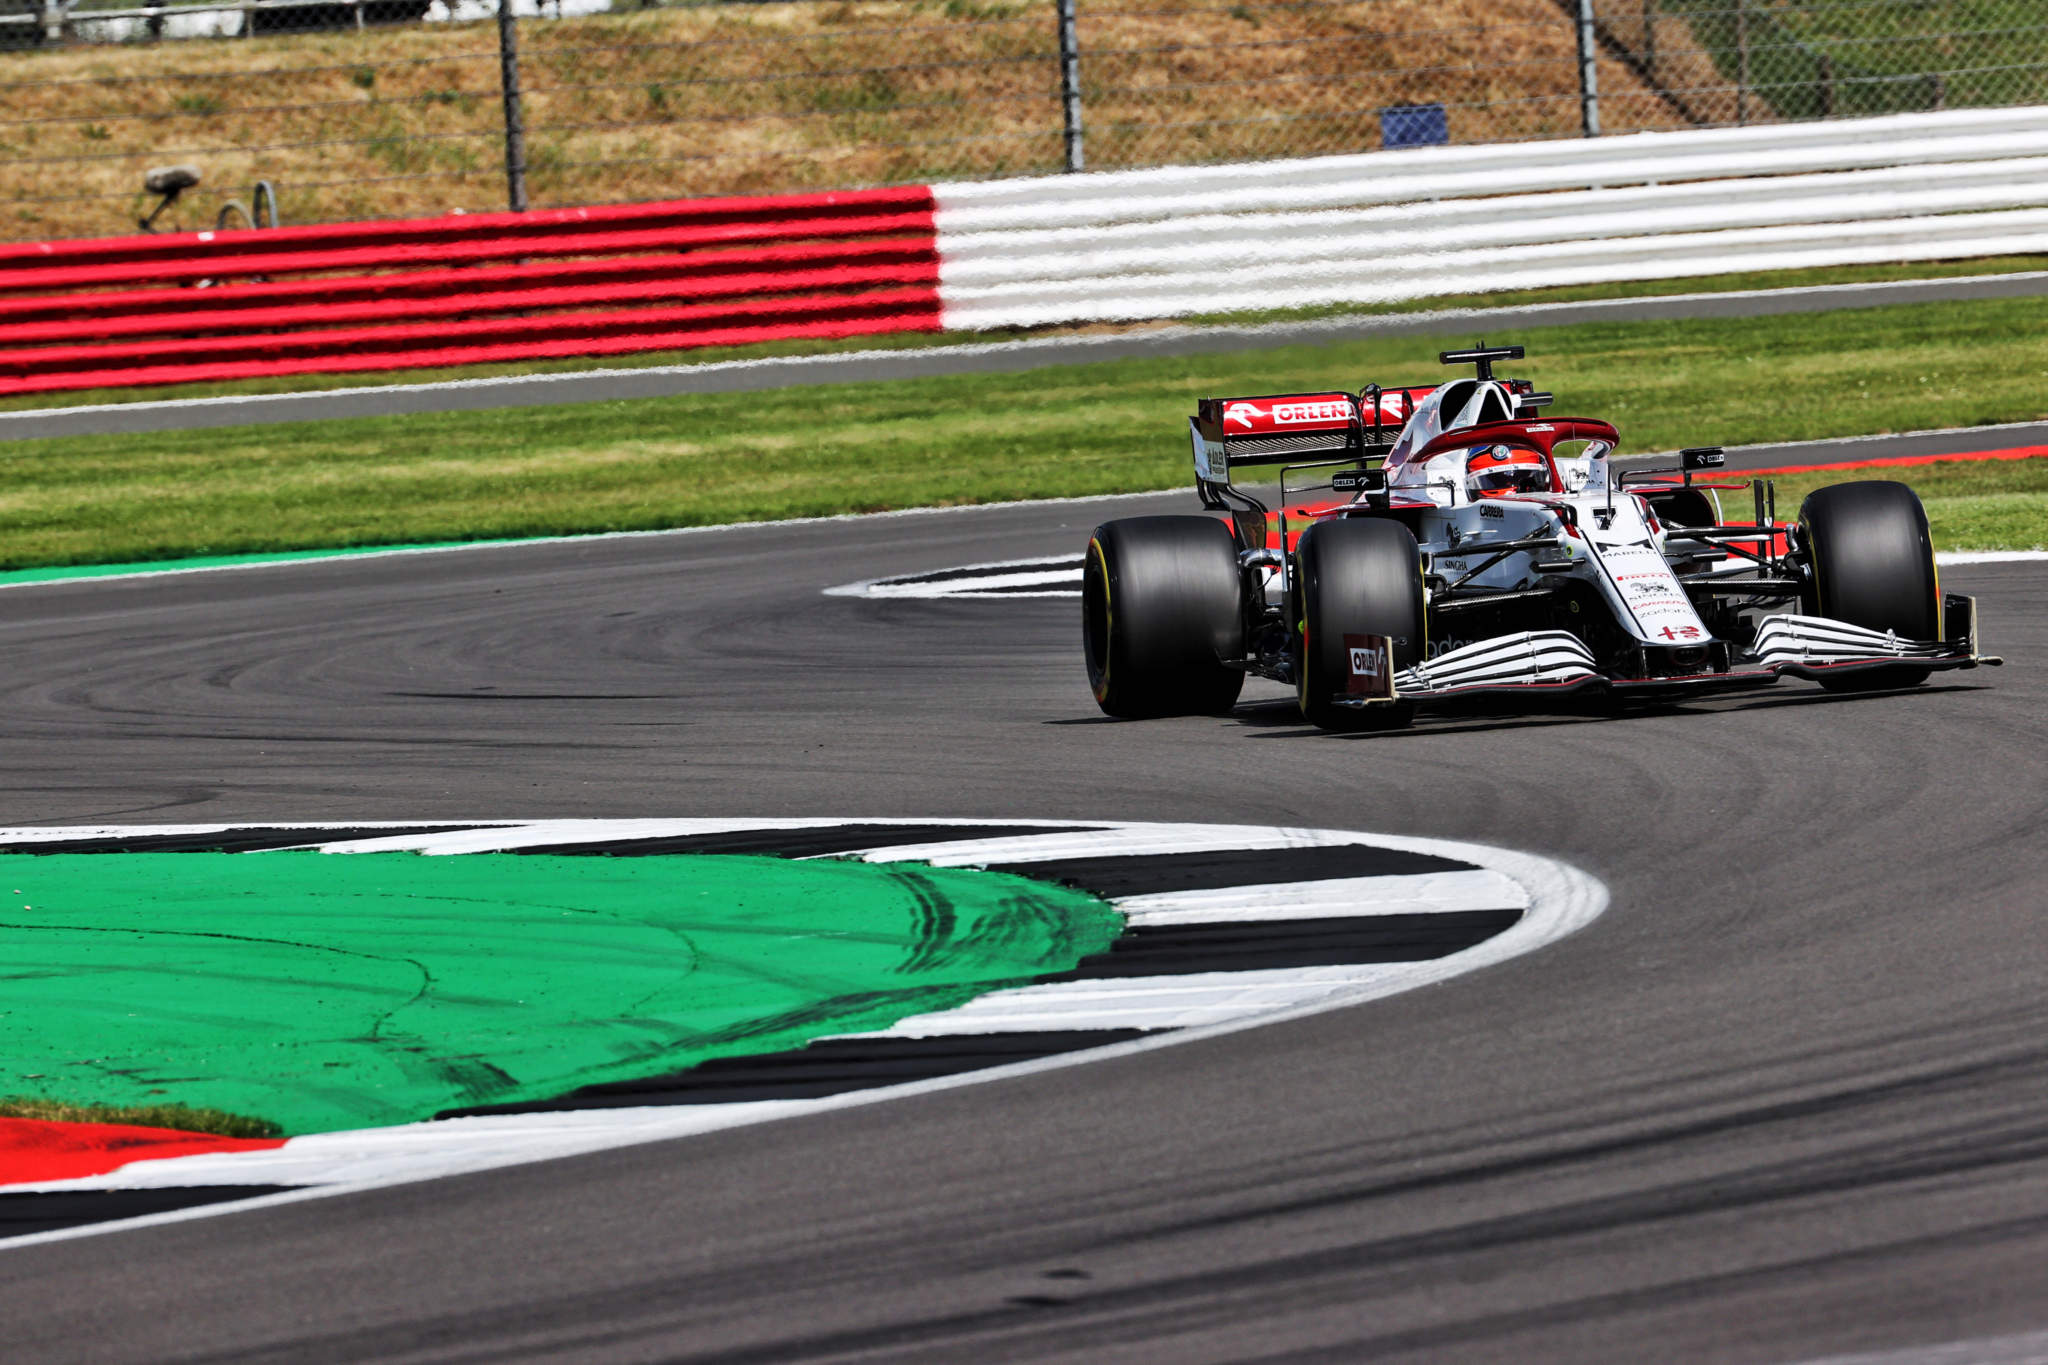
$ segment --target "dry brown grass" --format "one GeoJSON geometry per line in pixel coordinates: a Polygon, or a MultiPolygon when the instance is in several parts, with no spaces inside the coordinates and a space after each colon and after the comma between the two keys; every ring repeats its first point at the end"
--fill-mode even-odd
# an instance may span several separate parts
{"type": "Polygon", "coordinates": [[[30,1096],[0,1096],[0,1118],[19,1118],[48,1122],[109,1124],[213,1134],[241,1138],[274,1138],[282,1136],[282,1127],[268,1120],[237,1115],[220,1110],[176,1104],[140,1106],[117,1106],[97,1104],[76,1104],[30,1096]]]}
{"type": "MultiPolygon", "coordinates": [[[[1062,167],[1061,109],[1051,7],[1035,0],[808,0],[803,3],[650,9],[521,25],[531,199],[536,206],[810,189],[1052,172],[1062,167]]],[[[218,205],[262,176],[278,185],[287,222],[390,217],[502,208],[505,192],[494,28],[485,25],[430,24],[323,34],[67,48],[0,54],[0,237],[26,240],[122,232],[148,204],[135,190],[148,166],[189,161],[205,181],[162,225],[207,227],[218,205]]],[[[1572,27],[1556,0],[1370,0],[1332,5],[1262,4],[1139,12],[1083,3],[1080,23],[1090,169],[1316,154],[1377,147],[1379,107],[1408,102],[1445,102],[1455,141],[1576,135],[1579,122],[1572,27]]],[[[1609,128],[1673,126],[1676,116],[1623,66],[1601,63],[1609,128]]]]}

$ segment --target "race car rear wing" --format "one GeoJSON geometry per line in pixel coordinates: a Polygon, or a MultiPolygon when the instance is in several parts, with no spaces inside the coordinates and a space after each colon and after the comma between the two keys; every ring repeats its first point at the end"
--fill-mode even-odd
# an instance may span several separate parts
{"type": "MultiPolygon", "coordinates": [[[[1206,483],[1229,485],[1235,472],[1250,467],[1362,460],[1385,452],[1387,442],[1370,440],[1359,397],[1340,392],[1203,399],[1189,424],[1197,477],[1206,483]]],[[[1376,403],[1374,427],[1384,430],[1384,421],[1376,403]]]]}
{"type": "MultiPolygon", "coordinates": [[[[1202,399],[1189,425],[1197,478],[1203,484],[1229,486],[1235,472],[1251,467],[1363,462],[1386,456],[1418,402],[1436,390],[1436,384],[1387,388],[1372,383],[1355,395],[1339,392],[1282,394],[1202,399]]],[[[1552,401],[1551,394],[1536,392],[1527,380],[1504,380],[1516,397],[1516,417],[1527,418],[1552,401]]]]}

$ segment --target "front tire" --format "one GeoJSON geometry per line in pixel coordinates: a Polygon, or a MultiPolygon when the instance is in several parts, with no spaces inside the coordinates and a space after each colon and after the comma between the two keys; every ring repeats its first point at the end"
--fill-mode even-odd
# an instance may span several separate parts
{"type": "Polygon", "coordinates": [[[1204,516],[1159,516],[1123,519],[1100,525],[1089,542],[1084,567],[1083,600],[1084,651],[1091,688],[1100,708],[1108,715],[1131,719],[1184,714],[1225,714],[1233,708],[1243,685],[1244,672],[1224,663],[1244,656],[1243,580],[1234,539],[1223,521],[1204,516]]]}
{"type": "MultiPolygon", "coordinates": [[[[1930,534],[1923,505],[1908,485],[1873,479],[1818,488],[1803,501],[1799,518],[1808,571],[1801,609],[1815,615],[1918,641],[1940,639],[1941,599],[1930,534]]],[[[1822,686],[1837,691],[1862,691],[1916,685],[1927,677],[1930,670],[1902,665],[1821,678],[1822,686]]]]}
{"type": "Polygon", "coordinates": [[[1413,535],[1398,522],[1375,519],[1342,519],[1319,522],[1303,533],[1295,557],[1295,669],[1298,703],[1305,718],[1320,729],[1353,731],[1403,728],[1413,722],[1414,704],[1405,702],[1359,708],[1336,705],[1331,699],[1345,688],[1349,677],[1345,634],[1380,635],[1390,639],[1395,670],[1411,667],[1421,659],[1425,645],[1424,594],[1419,549],[1413,535]]]}

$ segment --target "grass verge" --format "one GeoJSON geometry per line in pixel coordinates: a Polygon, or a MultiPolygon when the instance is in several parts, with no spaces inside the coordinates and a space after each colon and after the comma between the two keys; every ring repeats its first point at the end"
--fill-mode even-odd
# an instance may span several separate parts
{"type": "Polygon", "coordinates": [[[1313,308],[1224,313],[1170,321],[944,333],[912,333],[838,339],[808,339],[628,355],[330,375],[296,375],[217,383],[0,396],[0,412],[95,405],[302,392],[526,375],[707,364],[769,358],[999,343],[1035,337],[1149,330],[1177,324],[1249,326],[1350,316],[1384,316],[1459,309],[1478,309],[1676,295],[1884,283],[2031,272],[2048,269],[2048,257],[2023,255],[1953,261],[1904,263],[1736,274],[1443,296],[1370,305],[1333,305],[1313,308]]]}
{"type": "MultiPolygon", "coordinates": [[[[887,509],[1172,488],[1188,482],[1184,418],[1201,395],[1358,387],[1363,381],[1424,382],[1442,373],[1431,353],[1471,337],[1369,339],[1190,358],[1149,359],[762,394],[703,395],[510,411],[367,419],[135,436],[24,441],[0,447],[0,567],[141,561],[191,556],[673,527],[887,509]]],[[[1543,330],[1522,372],[1561,396],[1556,410],[1615,420],[1630,451],[1819,438],[2048,418],[2048,339],[2037,326],[2035,299],[1930,304],[1769,318],[1590,324],[1543,330]]],[[[2047,541],[2038,461],[1955,475],[1978,491],[1956,494],[1959,522],[1936,527],[1945,548],[2029,547],[2047,541]]]]}
{"type": "Polygon", "coordinates": [[[14,1118],[56,1122],[106,1124],[158,1128],[238,1138],[274,1138],[283,1136],[283,1130],[277,1123],[209,1108],[197,1108],[181,1104],[130,1106],[83,1104],[16,1096],[0,1098],[0,1118],[14,1118]]]}
{"type": "MultiPolygon", "coordinates": [[[[1934,541],[1938,550],[2048,550],[2048,458],[2019,461],[1959,461],[1913,466],[1776,476],[1778,517],[1790,521],[1805,495],[1824,485],[1859,479],[1894,479],[1912,486],[1925,504],[1934,541]]],[[[1747,518],[1746,504],[1737,512],[1737,503],[1728,504],[1731,514],[1747,518]]]]}

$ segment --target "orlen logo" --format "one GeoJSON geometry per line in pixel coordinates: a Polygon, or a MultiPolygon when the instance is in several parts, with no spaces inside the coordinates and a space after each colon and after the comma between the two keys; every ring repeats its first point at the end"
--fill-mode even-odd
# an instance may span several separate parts
{"type": "Polygon", "coordinates": [[[1354,409],[1348,399],[1306,402],[1276,403],[1272,410],[1273,421],[1281,425],[1349,421],[1354,409]]]}
{"type": "Polygon", "coordinates": [[[1378,647],[1352,647],[1349,651],[1351,672],[1355,675],[1377,678],[1383,669],[1384,651],[1378,647]]]}
{"type": "Polygon", "coordinates": [[[1225,424],[1237,423],[1244,427],[1255,429],[1261,418],[1277,426],[1338,423],[1351,421],[1355,408],[1348,398],[1336,398],[1301,401],[1277,402],[1268,409],[1262,409],[1256,404],[1244,401],[1232,402],[1225,407],[1223,418],[1225,424]]]}

